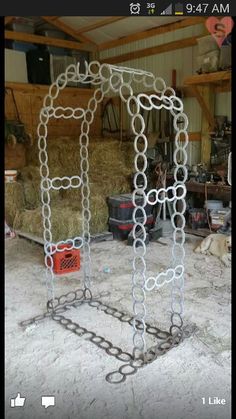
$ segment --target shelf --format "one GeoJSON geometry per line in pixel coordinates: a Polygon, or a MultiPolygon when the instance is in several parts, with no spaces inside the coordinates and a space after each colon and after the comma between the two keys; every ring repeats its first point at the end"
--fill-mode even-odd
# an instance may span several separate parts
{"type": "Polygon", "coordinates": [[[194,181],[187,181],[185,185],[188,192],[193,192],[203,194],[205,194],[207,191],[207,195],[212,195],[217,198],[222,199],[226,201],[231,201],[232,197],[231,196],[231,186],[227,185],[220,185],[209,183],[201,183],[194,181]]]}
{"type": "MultiPolygon", "coordinates": [[[[5,82],[5,88],[8,89],[17,90],[32,93],[41,93],[39,92],[45,93],[49,91],[50,85],[33,84],[29,83],[9,82],[5,82]]],[[[83,94],[86,93],[90,94],[94,90],[89,88],[71,87],[65,87],[63,90],[64,93],[75,93],[75,92],[83,94]]]]}
{"type": "Polygon", "coordinates": [[[227,86],[231,87],[231,79],[232,73],[231,69],[226,71],[222,71],[211,73],[206,73],[198,75],[195,75],[185,78],[184,83],[184,85],[188,86],[191,85],[195,85],[193,86],[199,85],[212,84],[216,86],[229,85],[227,86]]]}
{"type": "Polygon", "coordinates": [[[215,125],[214,116],[210,108],[207,103],[205,92],[201,91],[204,87],[214,88],[215,92],[220,91],[229,91],[231,88],[231,79],[232,73],[231,69],[226,71],[222,71],[211,73],[206,73],[198,75],[194,75],[186,78],[184,81],[184,85],[190,87],[194,96],[195,96],[199,103],[209,124],[210,131],[214,129],[214,123],[215,125]]]}

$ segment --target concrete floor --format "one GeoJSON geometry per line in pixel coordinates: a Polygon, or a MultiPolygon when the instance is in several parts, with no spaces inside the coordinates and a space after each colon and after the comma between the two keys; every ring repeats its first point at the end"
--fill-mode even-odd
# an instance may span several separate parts
{"type": "MultiPolygon", "coordinates": [[[[110,356],[90,342],[64,329],[54,321],[48,319],[25,328],[19,327],[19,322],[45,311],[46,293],[44,282],[43,248],[20,238],[6,240],[5,283],[6,341],[6,418],[26,419],[30,418],[85,419],[189,419],[193,418],[206,419],[230,419],[231,391],[231,343],[230,339],[231,325],[231,272],[229,268],[225,268],[217,258],[193,253],[197,238],[187,234],[186,248],[185,322],[189,325],[195,323],[197,327],[195,334],[174,349],[128,378],[125,382],[119,385],[112,385],[105,381],[106,374],[117,369],[123,363],[110,356]],[[16,396],[19,391],[26,398],[25,407],[10,408],[10,398],[16,396]],[[41,406],[41,396],[56,396],[56,406],[46,409],[41,406]],[[225,405],[208,404],[208,397],[217,397],[226,399],[225,405]],[[204,406],[202,397],[207,400],[204,406]]],[[[132,303],[130,298],[132,249],[123,242],[114,241],[92,244],[93,272],[94,277],[93,290],[94,294],[104,293],[101,299],[122,310],[132,312],[132,303]],[[111,273],[103,272],[106,266],[110,267],[111,273]]],[[[132,349],[132,330],[130,326],[90,307],[82,306],[71,311],[70,317],[128,351],[132,349]]],[[[147,295],[147,321],[164,329],[168,329],[170,314],[170,284],[159,291],[153,291],[147,295]]],[[[155,243],[148,244],[148,271],[155,273],[169,265],[171,240],[161,239],[166,245],[155,243]]],[[[57,277],[56,284],[57,296],[81,286],[81,272],[65,277],[57,277]]]]}

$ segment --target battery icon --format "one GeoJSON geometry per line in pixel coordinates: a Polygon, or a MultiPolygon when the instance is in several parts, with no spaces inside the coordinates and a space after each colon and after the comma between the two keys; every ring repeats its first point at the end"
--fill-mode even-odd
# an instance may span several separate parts
{"type": "Polygon", "coordinates": [[[178,15],[183,15],[183,4],[181,3],[177,3],[175,6],[175,15],[180,16],[178,15]]]}

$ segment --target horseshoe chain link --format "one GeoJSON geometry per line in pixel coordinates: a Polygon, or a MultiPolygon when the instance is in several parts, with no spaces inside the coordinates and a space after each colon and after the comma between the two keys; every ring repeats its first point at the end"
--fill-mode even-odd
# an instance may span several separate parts
{"type": "MultiPolygon", "coordinates": [[[[164,275],[164,280],[158,282],[164,273],[157,274],[154,286],[158,287],[170,282],[172,283],[171,324],[170,333],[180,338],[182,329],[184,272],[184,247],[185,235],[184,230],[185,222],[184,213],[186,208],[185,197],[186,193],[185,182],[187,178],[187,158],[186,147],[188,143],[188,136],[187,132],[188,120],[183,111],[182,101],[176,97],[174,90],[166,85],[163,79],[156,77],[150,72],[111,65],[94,61],[85,64],[85,73],[80,73],[79,65],[70,65],[49,88],[49,93],[45,96],[40,114],[40,121],[37,129],[40,165],[42,213],[44,230],[46,275],[46,283],[48,291],[48,301],[55,302],[54,289],[53,258],[52,254],[59,245],[52,242],[50,198],[49,190],[59,188],[81,188],[83,224],[82,229],[81,247],[83,254],[84,287],[89,290],[91,285],[90,226],[91,213],[89,203],[90,196],[88,151],[90,126],[93,121],[97,106],[103,99],[105,94],[111,91],[120,95],[122,101],[126,103],[128,113],[131,117],[131,126],[135,135],[134,148],[136,153],[134,162],[135,172],[132,200],[135,208],[133,214],[133,250],[134,254],[133,261],[132,286],[133,306],[134,315],[133,322],[133,359],[144,359],[144,354],[147,353],[145,340],[146,326],[145,320],[146,314],[145,300],[147,291],[153,289],[150,285],[150,278],[146,279],[146,264],[145,260],[146,250],[145,242],[146,236],[145,224],[147,219],[145,209],[147,203],[163,203],[163,199],[173,202],[174,213],[171,218],[173,229],[172,266],[164,275]],[[147,181],[146,173],[147,163],[146,152],[148,143],[145,133],[145,123],[139,109],[168,109],[174,117],[175,139],[175,149],[173,158],[175,165],[174,176],[175,182],[173,186],[163,190],[151,190],[146,195],[147,181]],[[81,174],[77,176],[50,179],[49,174],[47,148],[47,125],[51,117],[68,119],[70,118],[81,119],[81,133],[79,138],[81,163],[81,174]],[[98,85],[92,98],[88,101],[88,109],[54,106],[54,100],[69,81],[98,85]],[[134,95],[132,86],[132,82],[141,83],[146,87],[154,90],[155,94],[148,95],[142,94],[134,95]],[[137,205],[136,198],[142,196],[142,203],[137,205]],[[150,200],[150,195],[154,195],[154,202],[150,200]],[[180,218],[181,225],[176,224],[180,218]],[[141,179],[143,187],[139,187],[141,179]]],[[[66,240],[74,245],[74,238],[66,240]]]]}
{"type": "Polygon", "coordinates": [[[188,142],[188,136],[187,131],[188,121],[186,116],[183,112],[183,105],[181,100],[172,95],[167,98],[163,92],[159,97],[155,95],[148,96],[143,94],[136,97],[131,95],[127,101],[127,110],[131,117],[131,124],[133,131],[136,136],[134,142],[134,149],[136,153],[134,163],[135,172],[134,181],[134,188],[132,199],[134,207],[133,218],[134,224],[132,233],[134,241],[133,246],[134,255],[133,262],[132,288],[134,316],[133,325],[134,330],[133,339],[133,353],[135,358],[140,358],[147,361],[145,335],[146,327],[145,323],[146,311],[145,302],[146,296],[145,291],[150,291],[155,287],[159,288],[165,284],[170,282],[172,283],[171,322],[170,330],[173,336],[177,334],[181,340],[183,305],[184,265],[184,247],[185,235],[184,231],[185,223],[184,213],[186,208],[185,198],[186,192],[185,182],[187,179],[187,168],[186,170],[187,156],[186,149],[188,142]],[[142,116],[139,112],[141,107],[151,109],[157,106],[159,110],[163,106],[170,110],[174,116],[174,127],[176,131],[175,142],[175,149],[173,158],[175,163],[174,176],[175,183],[172,187],[151,190],[146,193],[147,183],[146,171],[147,165],[147,158],[145,153],[147,149],[148,145],[147,139],[145,133],[145,123],[142,116]],[[173,207],[174,211],[171,220],[173,228],[172,267],[163,273],[160,273],[155,277],[146,278],[146,264],[145,260],[146,250],[145,239],[146,241],[146,231],[145,226],[147,219],[145,208],[146,204],[155,205],[157,202],[162,203],[165,201],[173,202],[173,207]],[[142,98],[149,99],[149,105],[143,105],[142,98]],[[142,202],[137,205],[136,200],[137,197],[142,198],[142,202]],[[155,106],[153,104],[154,98],[159,104],[155,106]],[[141,321],[142,328],[137,327],[141,321]],[[181,209],[177,208],[177,201],[179,206],[181,205],[181,209]],[[180,218],[181,226],[177,225],[180,218]],[[140,221],[140,212],[142,215],[142,221],[140,221]],[[175,101],[180,106],[176,106],[175,101]],[[134,110],[132,104],[136,106],[134,110]]]}
{"type": "MultiPolygon", "coordinates": [[[[91,342],[111,356],[124,363],[119,367],[117,371],[113,371],[106,375],[106,380],[112,384],[118,384],[124,382],[128,376],[136,373],[139,369],[152,362],[158,357],[164,354],[181,342],[178,336],[173,337],[169,332],[163,331],[156,327],[146,323],[146,332],[160,341],[157,345],[149,349],[146,355],[146,363],[141,359],[135,359],[131,353],[122,350],[122,348],[113,345],[109,340],[82,326],[78,323],[63,315],[65,311],[69,311],[73,308],[77,308],[81,305],[86,303],[91,307],[103,312],[108,315],[113,317],[123,323],[126,323],[132,326],[133,322],[133,317],[129,313],[124,312],[101,301],[98,297],[93,298],[90,289],[77,289],[48,302],[48,311],[41,315],[36,316],[28,320],[23,321],[19,324],[23,327],[27,327],[45,319],[50,318],[58,323],[62,325],[62,327],[91,342]]],[[[184,332],[184,337],[187,338],[192,334],[193,330],[186,330],[184,332]]]]}

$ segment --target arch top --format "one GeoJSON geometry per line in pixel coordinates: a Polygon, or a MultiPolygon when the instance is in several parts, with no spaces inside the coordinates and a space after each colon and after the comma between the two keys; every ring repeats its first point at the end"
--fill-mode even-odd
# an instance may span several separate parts
{"type": "MultiPolygon", "coordinates": [[[[61,73],[51,85],[49,89],[49,95],[55,100],[60,90],[63,90],[66,86],[68,82],[97,85],[101,86],[109,82],[111,77],[115,75],[120,78],[120,83],[129,86],[134,82],[143,84],[145,87],[153,89],[156,92],[160,94],[164,93],[167,88],[165,82],[161,77],[157,77],[151,72],[144,70],[122,66],[113,65],[108,63],[100,63],[97,61],[93,61],[89,62],[85,61],[83,71],[81,71],[81,65],[79,61],[76,65],[72,64],[67,67],[64,73],[61,73]]],[[[172,88],[172,94],[175,95],[175,93],[172,88]]],[[[107,88],[106,94],[109,90],[107,88]]]]}
{"type": "MultiPolygon", "coordinates": [[[[144,70],[114,65],[107,63],[100,63],[97,61],[85,62],[84,71],[80,73],[80,63],[69,65],[64,72],[59,75],[56,80],[49,88],[48,94],[44,97],[43,106],[40,112],[40,121],[43,131],[50,118],[79,119],[84,118],[87,112],[94,113],[98,104],[103,100],[104,96],[110,92],[118,94],[123,102],[127,103],[127,110],[130,116],[135,115],[131,105],[135,102],[138,109],[142,108],[148,110],[154,109],[159,110],[163,108],[170,111],[173,117],[182,115],[183,109],[183,102],[177,97],[173,88],[166,86],[165,82],[161,77],[157,77],[151,72],[144,70]],[[68,82],[71,82],[94,85],[97,89],[91,91],[92,96],[88,103],[88,111],[79,107],[67,107],[55,106],[54,101],[58,96],[61,90],[65,88],[68,82]],[[145,87],[152,92],[151,94],[134,92],[133,82],[145,87]]],[[[178,127],[174,126],[175,130],[178,127]]]]}
{"type": "Polygon", "coordinates": [[[110,64],[106,64],[109,65],[112,70],[120,72],[125,72],[130,73],[136,75],[146,75],[151,77],[155,77],[153,73],[143,70],[133,68],[122,66],[115,66],[110,64]]]}

